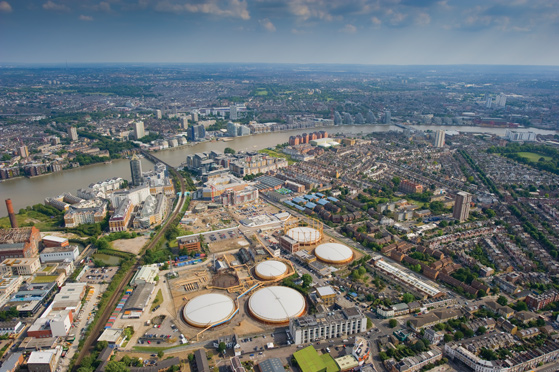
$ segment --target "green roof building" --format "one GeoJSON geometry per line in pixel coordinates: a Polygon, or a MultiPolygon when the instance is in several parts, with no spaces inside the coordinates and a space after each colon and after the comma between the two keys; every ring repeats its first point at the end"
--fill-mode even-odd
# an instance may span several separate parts
{"type": "Polygon", "coordinates": [[[319,355],[315,348],[311,345],[294,353],[293,355],[300,369],[304,372],[339,372],[340,370],[334,359],[328,354],[319,355]]]}

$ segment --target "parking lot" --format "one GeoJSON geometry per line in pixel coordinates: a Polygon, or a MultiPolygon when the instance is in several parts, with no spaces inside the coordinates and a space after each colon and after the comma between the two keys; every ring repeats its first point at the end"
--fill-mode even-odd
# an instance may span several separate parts
{"type": "Polygon", "coordinates": [[[147,331],[146,331],[144,335],[138,339],[138,344],[157,345],[165,344],[165,346],[169,346],[174,344],[178,344],[179,337],[180,333],[178,329],[170,317],[162,316],[154,318],[152,327],[147,331]]]}
{"type": "Polygon", "coordinates": [[[110,282],[116,273],[119,267],[106,267],[104,268],[91,268],[87,269],[83,275],[80,280],[87,283],[92,284],[99,284],[105,282],[110,282]]]}
{"type": "Polygon", "coordinates": [[[204,237],[208,239],[210,243],[211,242],[216,242],[230,239],[234,239],[238,237],[239,237],[240,233],[238,229],[234,227],[234,229],[222,231],[218,231],[211,233],[204,234],[204,237]]]}

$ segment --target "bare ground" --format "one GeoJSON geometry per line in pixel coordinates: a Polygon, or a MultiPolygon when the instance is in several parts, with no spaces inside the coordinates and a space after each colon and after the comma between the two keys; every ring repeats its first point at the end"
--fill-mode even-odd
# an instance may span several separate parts
{"type": "Polygon", "coordinates": [[[125,252],[129,253],[138,254],[141,250],[148,240],[148,237],[144,236],[140,236],[132,239],[124,239],[116,240],[112,242],[114,249],[125,252]]]}

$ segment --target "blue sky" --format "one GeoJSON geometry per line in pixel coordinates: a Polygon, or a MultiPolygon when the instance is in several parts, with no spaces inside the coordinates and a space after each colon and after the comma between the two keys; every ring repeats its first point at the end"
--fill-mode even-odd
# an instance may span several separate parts
{"type": "Polygon", "coordinates": [[[559,0],[288,0],[0,0],[0,63],[20,62],[27,63],[134,62],[268,62],[292,63],[417,64],[484,64],[559,65],[559,0]]]}

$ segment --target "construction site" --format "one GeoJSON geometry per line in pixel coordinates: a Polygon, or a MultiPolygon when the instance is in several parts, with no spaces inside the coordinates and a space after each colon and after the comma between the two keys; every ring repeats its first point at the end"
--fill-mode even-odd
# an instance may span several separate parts
{"type": "MultiPolygon", "coordinates": [[[[194,342],[214,339],[221,336],[235,334],[239,336],[257,334],[289,323],[289,319],[304,315],[307,311],[307,302],[304,296],[294,289],[282,286],[282,280],[297,273],[291,261],[283,258],[280,249],[281,238],[287,238],[297,246],[294,250],[304,252],[313,257],[312,252],[318,250],[318,259],[326,265],[346,265],[360,255],[350,248],[324,235],[322,223],[310,218],[299,219],[290,217],[274,230],[246,230],[247,247],[209,255],[209,259],[202,265],[179,269],[174,278],[169,278],[169,286],[177,316],[177,321],[186,338],[194,342]]],[[[282,246],[284,255],[294,252],[282,246]]]]}

